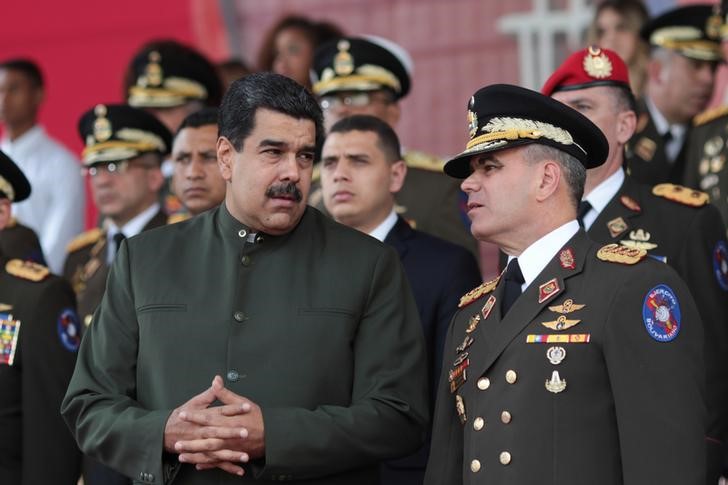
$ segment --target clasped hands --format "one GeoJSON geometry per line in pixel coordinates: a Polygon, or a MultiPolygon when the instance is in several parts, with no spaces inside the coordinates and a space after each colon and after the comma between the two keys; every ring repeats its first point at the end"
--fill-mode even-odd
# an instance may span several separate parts
{"type": "Polygon", "coordinates": [[[179,462],[194,464],[198,470],[220,468],[229,473],[242,476],[244,471],[240,464],[263,456],[265,451],[263,418],[260,407],[251,401],[225,388],[221,376],[215,376],[210,388],[195,396],[172,412],[165,426],[164,439],[164,451],[179,454],[179,462]],[[221,401],[222,406],[210,407],[215,400],[221,401]]]}

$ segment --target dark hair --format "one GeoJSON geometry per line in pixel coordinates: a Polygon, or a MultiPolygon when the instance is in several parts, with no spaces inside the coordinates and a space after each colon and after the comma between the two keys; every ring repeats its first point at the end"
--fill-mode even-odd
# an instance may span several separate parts
{"type": "Polygon", "coordinates": [[[205,107],[186,116],[179,127],[175,135],[175,139],[179,135],[180,131],[185,128],[198,128],[204,126],[213,125],[217,127],[219,113],[218,108],[212,107],[205,107]]]}
{"type": "Polygon", "coordinates": [[[0,69],[4,69],[20,71],[22,73],[30,80],[34,87],[39,88],[44,87],[44,81],[42,73],[38,65],[32,60],[24,58],[18,58],[14,59],[10,59],[0,62],[0,69]]]}
{"type": "Polygon", "coordinates": [[[376,117],[369,115],[353,115],[344,118],[335,123],[330,129],[329,134],[334,133],[347,133],[353,131],[372,132],[377,135],[377,144],[379,148],[384,154],[390,164],[402,159],[399,139],[393,129],[384,121],[376,117]]]}
{"type": "Polygon", "coordinates": [[[612,86],[610,90],[612,92],[616,107],[618,111],[632,111],[637,112],[637,105],[635,97],[630,88],[618,86],[612,86]]]}
{"type": "Polygon", "coordinates": [[[233,145],[236,151],[241,151],[244,139],[254,130],[255,114],[259,108],[272,110],[299,119],[307,119],[315,122],[316,138],[316,159],[318,160],[324,135],[322,111],[318,103],[310,92],[294,81],[284,76],[268,72],[250,74],[233,82],[223,98],[219,111],[218,123],[220,136],[225,136],[233,145]]]}
{"type": "Polygon", "coordinates": [[[644,4],[641,0],[604,0],[597,5],[594,17],[595,20],[605,9],[611,9],[615,11],[629,24],[628,26],[638,33],[640,29],[650,18],[648,11],[644,4]]]}
{"type": "Polygon", "coordinates": [[[297,29],[303,32],[313,46],[313,50],[320,45],[330,40],[339,38],[344,36],[343,31],[337,26],[328,22],[317,22],[300,15],[287,15],[278,20],[270,29],[266,34],[261,46],[258,57],[258,69],[265,71],[271,71],[275,57],[275,39],[281,31],[288,29],[297,29]]]}
{"type": "Polygon", "coordinates": [[[223,70],[238,70],[245,71],[248,73],[252,72],[250,66],[241,59],[236,58],[232,58],[218,63],[217,64],[218,69],[223,70]]]}

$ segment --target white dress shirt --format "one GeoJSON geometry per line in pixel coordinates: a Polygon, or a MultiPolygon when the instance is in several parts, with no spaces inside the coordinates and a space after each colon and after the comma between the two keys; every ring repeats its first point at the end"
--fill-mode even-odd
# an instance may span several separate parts
{"type": "MultiPolygon", "coordinates": [[[[557,253],[579,230],[579,223],[574,219],[547,234],[533,243],[518,256],[518,263],[524,278],[524,282],[521,287],[523,292],[529,286],[557,253]]],[[[515,256],[509,256],[509,263],[515,256]]]]}
{"type": "Polygon", "coordinates": [[[391,212],[383,222],[369,233],[369,235],[379,240],[379,241],[384,242],[384,240],[395,225],[397,221],[397,214],[393,208],[391,212]]]}
{"type": "Polygon", "coordinates": [[[160,210],[160,203],[155,203],[128,221],[125,225],[120,228],[114,224],[111,220],[108,220],[107,229],[107,262],[109,265],[113,262],[117,249],[114,242],[114,236],[120,232],[127,238],[133,237],[141,232],[148,223],[160,210]]]}
{"type": "Polygon", "coordinates": [[[671,139],[665,143],[665,149],[669,164],[673,163],[677,157],[683,145],[687,129],[687,125],[676,124],[670,125],[666,119],[649,98],[646,98],[646,104],[659,135],[664,137],[666,132],[671,132],[671,139]]]}
{"type": "Polygon", "coordinates": [[[622,169],[620,169],[603,181],[596,187],[583,199],[589,202],[592,207],[582,218],[585,230],[589,229],[599,215],[620,189],[625,179],[625,175],[622,169]]]}
{"type": "Polygon", "coordinates": [[[49,137],[41,126],[36,125],[28,131],[11,142],[7,137],[0,141],[0,147],[21,169],[31,185],[31,194],[29,198],[13,205],[13,211],[16,218],[36,232],[39,238],[45,258],[51,270],[55,273],[61,273],[66,255],[66,246],[84,227],[85,193],[84,181],[80,171],[81,165],[75,156],[63,146],[49,137]]]}

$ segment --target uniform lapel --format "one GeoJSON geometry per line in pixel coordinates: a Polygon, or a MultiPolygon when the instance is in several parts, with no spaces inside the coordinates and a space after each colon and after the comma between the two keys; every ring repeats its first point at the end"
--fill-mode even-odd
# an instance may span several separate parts
{"type": "MultiPolygon", "coordinates": [[[[488,342],[481,362],[477,363],[476,372],[485,372],[505,349],[533,320],[556,296],[567,290],[570,278],[581,273],[588,248],[592,243],[581,229],[556,255],[538,276],[526,289],[513,305],[504,319],[501,318],[500,309],[504,284],[502,279],[494,293],[498,302],[485,323],[491,322],[482,326],[481,332],[486,333],[479,338],[488,342]],[[573,259],[573,264],[562,263],[561,253],[569,249],[573,259]]],[[[483,348],[481,343],[479,349],[483,348]]]]}
{"type": "Polygon", "coordinates": [[[619,190],[599,214],[589,229],[588,234],[593,240],[601,242],[619,242],[634,225],[633,219],[641,213],[642,202],[640,199],[636,184],[631,180],[629,176],[625,176],[623,183],[619,190]]]}
{"type": "Polygon", "coordinates": [[[412,228],[409,225],[402,217],[397,216],[397,222],[389,232],[385,238],[384,242],[394,247],[397,251],[401,260],[403,260],[408,249],[407,240],[412,236],[413,232],[412,228]]]}

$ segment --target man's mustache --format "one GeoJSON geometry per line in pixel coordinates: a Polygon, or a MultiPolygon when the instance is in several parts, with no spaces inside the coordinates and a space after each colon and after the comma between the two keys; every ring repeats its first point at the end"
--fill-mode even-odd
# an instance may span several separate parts
{"type": "Polygon", "coordinates": [[[273,185],[268,188],[265,195],[270,198],[284,196],[291,196],[296,202],[300,202],[303,198],[302,194],[300,190],[295,183],[289,182],[290,183],[273,185]]]}

